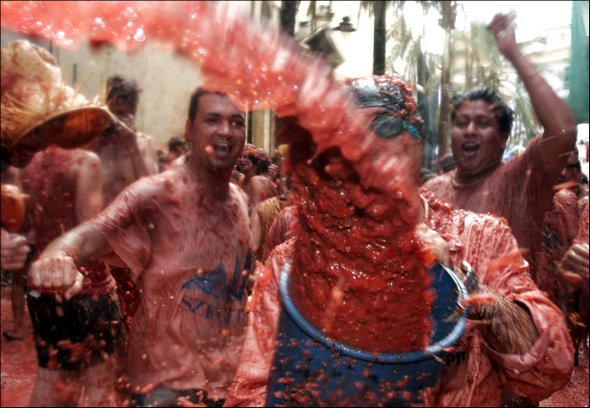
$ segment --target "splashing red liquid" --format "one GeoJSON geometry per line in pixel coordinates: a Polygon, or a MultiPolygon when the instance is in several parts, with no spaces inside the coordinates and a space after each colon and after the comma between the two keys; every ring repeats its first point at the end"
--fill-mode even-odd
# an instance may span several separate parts
{"type": "Polygon", "coordinates": [[[279,116],[294,116],[305,132],[288,135],[288,140],[299,149],[293,153],[305,156],[293,170],[301,188],[296,187],[301,219],[311,228],[302,228],[299,235],[299,255],[294,265],[297,297],[305,300],[308,288],[312,289],[313,303],[299,303],[305,316],[326,330],[337,339],[363,349],[378,351],[403,351],[421,349],[429,343],[430,327],[428,319],[432,297],[426,272],[426,260],[413,229],[417,222],[417,210],[420,203],[416,182],[411,175],[420,152],[408,142],[409,134],[404,134],[396,144],[380,138],[366,128],[370,117],[356,108],[352,99],[331,76],[331,68],[326,61],[308,55],[290,38],[273,30],[260,29],[225,5],[205,2],[2,2],[2,28],[49,38],[58,46],[74,50],[82,39],[98,45],[109,42],[122,50],[133,51],[146,41],[156,41],[199,63],[204,77],[203,83],[209,90],[225,92],[250,109],[269,108],[279,116]],[[331,301],[336,301],[338,309],[331,324],[326,324],[324,315],[331,301]],[[333,216],[339,222],[351,222],[348,232],[324,215],[333,216]],[[345,172],[348,176],[339,187],[331,182],[345,172]],[[392,316],[399,320],[395,329],[391,327],[392,316]],[[319,167],[309,165],[312,158],[319,167]],[[316,274],[308,281],[310,272],[316,274]]]}

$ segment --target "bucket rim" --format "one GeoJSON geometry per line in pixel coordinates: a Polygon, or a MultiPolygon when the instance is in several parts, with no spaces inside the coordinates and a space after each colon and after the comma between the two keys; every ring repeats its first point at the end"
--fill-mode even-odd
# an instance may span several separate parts
{"type": "Polygon", "coordinates": [[[350,357],[370,362],[393,364],[406,363],[413,363],[429,359],[434,355],[441,354],[445,349],[454,345],[459,339],[463,333],[467,323],[467,309],[461,306],[461,301],[468,297],[467,289],[457,274],[453,271],[440,263],[434,265],[431,270],[439,267],[452,279],[457,291],[457,304],[456,310],[460,312],[455,326],[444,338],[422,350],[409,352],[393,353],[379,353],[363,350],[337,341],[324,334],[307,320],[296,308],[289,293],[291,262],[286,262],[281,269],[279,276],[279,289],[285,310],[295,323],[308,335],[330,349],[334,349],[350,357]]]}

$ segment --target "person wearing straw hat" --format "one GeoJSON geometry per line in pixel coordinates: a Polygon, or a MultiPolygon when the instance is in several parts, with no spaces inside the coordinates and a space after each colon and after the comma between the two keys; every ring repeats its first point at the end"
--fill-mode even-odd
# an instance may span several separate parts
{"type": "MultiPolygon", "coordinates": [[[[301,305],[323,293],[332,294],[323,299],[329,326],[336,318],[328,310],[345,309],[342,333],[355,332],[360,343],[371,337],[394,339],[413,335],[413,329],[370,331],[367,322],[374,318],[382,322],[399,320],[373,311],[376,303],[396,303],[398,299],[382,298],[389,285],[407,286],[408,282],[382,282],[372,269],[385,263],[373,246],[389,247],[386,239],[371,241],[375,230],[358,227],[370,216],[365,209],[367,200],[377,201],[358,184],[351,188],[355,195],[348,199],[344,185],[358,183],[358,173],[341,154],[339,149],[330,149],[320,155],[309,141],[311,135],[299,125],[296,118],[281,120],[285,134],[292,135],[289,161],[296,198],[302,199],[292,210],[297,221],[290,229],[291,236],[283,234],[286,241],[274,248],[264,264],[258,264],[255,273],[256,281],[248,307],[250,311],[244,346],[237,373],[229,390],[226,406],[323,406],[390,406],[394,405],[461,406],[502,406],[502,390],[506,388],[539,401],[567,383],[573,364],[572,347],[562,313],[535,285],[509,227],[500,218],[456,209],[423,189],[419,190],[422,211],[419,236],[426,251],[433,251],[435,258],[464,272],[473,294],[469,319],[464,333],[439,362],[440,371],[433,385],[423,387],[414,385],[433,371],[421,372],[394,380],[399,371],[410,372],[414,363],[385,366],[379,363],[382,353],[340,343],[333,337],[310,336],[309,317],[298,307],[307,322],[296,318],[288,304],[301,305]],[[329,197],[334,192],[346,198],[346,206],[357,206],[343,216],[331,211],[333,203],[319,203],[322,197],[329,197]],[[285,290],[288,275],[301,278],[300,289],[285,290]],[[309,248],[302,231],[321,231],[322,239],[306,238],[316,245],[309,248]],[[355,269],[354,259],[369,257],[368,270],[355,269]],[[308,260],[300,271],[293,268],[301,257],[308,260]],[[316,272],[313,258],[326,268],[316,272]],[[360,304],[360,310],[350,310],[349,304],[360,304]],[[354,240],[348,240],[356,225],[357,232],[354,240]],[[350,274],[352,282],[340,285],[350,274]],[[301,176],[308,170],[310,182],[301,176]],[[475,274],[463,260],[474,266],[475,274]],[[318,273],[323,280],[312,280],[318,273]]],[[[388,76],[355,79],[344,86],[356,97],[358,110],[371,113],[371,129],[384,143],[376,145],[383,150],[386,142],[405,147],[398,152],[403,157],[390,157],[392,177],[398,177],[401,167],[403,175],[418,183],[421,158],[419,135],[420,119],[410,113],[413,102],[402,82],[388,76]]],[[[412,308],[395,313],[412,316],[422,302],[417,293],[408,293],[412,308]]],[[[370,134],[359,134],[354,136],[368,141],[370,134]]]]}
{"type": "Polygon", "coordinates": [[[84,279],[78,271],[78,262],[107,255],[115,257],[129,269],[140,290],[139,306],[130,328],[125,370],[129,382],[130,404],[134,406],[178,406],[203,403],[209,406],[222,406],[227,387],[233,377],[241,349],[246,318],[247,286],[252,249],[246,196],[239,187],[230,182],[232,171],[245,143],[245,126],[243,113],[226,94],[214,93],[199,89],[191,97],[188,118],[185,124],[185,138],[191,141],[191,151],[185,163],[153,176],[142,178],[128,187],[97,217],[66,233],[51,244],[31,267],[31,274],[36,284],[68,291],[76,290],[84,279]]]}
{"type": "MultiPolygon", "coordinates": [[[[77,148],[100,136],[115,120],[105,108],[90,103],[81,95],[64,84],[61,71],[52,55],[44,49],[22,39],[2,46],[2,149],[8,162],[19,167],[26,166],[20,176],[23,187],[29,197],[27,218],[29,242],[39,251],[44,250],[53,238],[102,210],[101,161],[95,153],[77,148]]],[[[125,343],[125,334],[115,290],[115,283],[105,264],[96,262],[80,265],[87,278],[87,285],[75,297],[63,296],[35,285],[29,280],[27,297],[28,309],[32,320],[39,368],[31,398],[31,406],[112,406],[116,405],[114,389],[115,381],[114,354],[125,343]]]]}

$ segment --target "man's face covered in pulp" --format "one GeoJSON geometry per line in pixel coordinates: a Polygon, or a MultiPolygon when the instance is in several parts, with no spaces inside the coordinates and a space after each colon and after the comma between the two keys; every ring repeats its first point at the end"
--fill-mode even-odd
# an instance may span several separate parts
{"type": "Polygon", "coordinates": [[[412,228],[417,220],[417,192],[422,154],[420,135],[423,125],[411,95],[411,86],[390,76],[359,78],[345,84],[345,88],[356,100],[356,113],[366,124],[363,132],[319,152],[306,130],[294,124],[289,128],[289,121],[283,121],[285,125],[282,131],[286,139],[292,138],[288,167],[293,171],[294,190],[302,206],[310,206],[310,211],[321,211],[325,215],[321,220],[326,223],[333,222],[337,226],[366,225],[367,238],[376,232],[367,226],[387,219],[392,220],[396,227],[403,229],[412,228]],[[395,188],[388,192],[375,188],[370,188],[362,180],[363,173],[369,174],[368,178],[387,178],[395,188]],[[347,148],[343,143],[356,144],[368,154],[357,163],[342,152],[347,148]],[[333,201],[324,198],[333,195],[333,201]]]}

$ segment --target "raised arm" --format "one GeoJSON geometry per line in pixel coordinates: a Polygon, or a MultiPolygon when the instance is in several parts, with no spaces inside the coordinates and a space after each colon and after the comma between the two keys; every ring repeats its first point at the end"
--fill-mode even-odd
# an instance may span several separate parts
{"type": "Polygon", "coordinates": [[[567,158],[566,154],[575,148],[577,131],[575,119],[571,111],[564,101],[556,95],[554,91],[527,57],[523,55],[515,40],[515,25],[508,15],[496,14],[489,26],[494,36],[499,50],[513,65],[526,88],[537,116],[544,130],[541,142],[533,145],[537,150],[534,154],[536,163],[540,165],[548,172],[552,173],[561,171],[567,158]]]}

